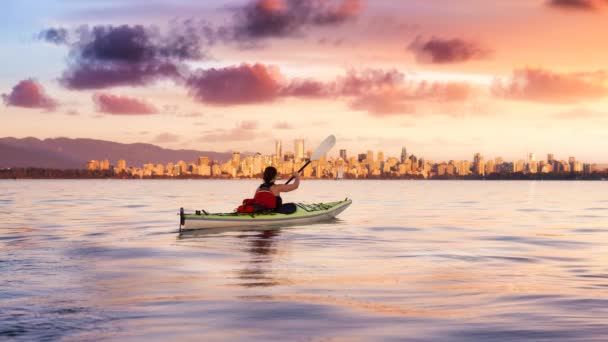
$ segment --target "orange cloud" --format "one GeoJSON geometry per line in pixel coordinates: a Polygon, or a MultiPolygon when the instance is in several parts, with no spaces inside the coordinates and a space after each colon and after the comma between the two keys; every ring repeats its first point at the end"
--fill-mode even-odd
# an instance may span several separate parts
{"type": "Polygon", "coordinates": [[[597,100],[608,96],[607,76],[605,72],[558,73],[542,69],[527,68],[527,69],[516,70],[510,78],[504,79],[496,79],[492,86],[493,93],[497,96],[509,99],[530,101],[552,103],[574,103],[584,101],[597,100]]]}

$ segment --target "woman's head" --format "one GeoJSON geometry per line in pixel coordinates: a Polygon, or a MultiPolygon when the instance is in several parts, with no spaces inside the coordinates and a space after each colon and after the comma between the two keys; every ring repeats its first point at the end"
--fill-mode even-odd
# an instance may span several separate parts
{"type": "Polygon", "coordinates": [[[274,167],[270,166],[266,168],[263,175],[263,178],[266,183],[270,183],[274,181],[277,175],[277,169],[274,167]]]}

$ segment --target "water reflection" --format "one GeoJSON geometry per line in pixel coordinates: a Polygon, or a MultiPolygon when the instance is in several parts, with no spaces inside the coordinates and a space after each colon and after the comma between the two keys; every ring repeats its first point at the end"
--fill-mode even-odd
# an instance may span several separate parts
{"type": "Polygon", "coordinates": [[[235,275],[238,280],[236,285],[246,288],[265,287],[270,287],[282,284],[286,280],[281,280],[273,275],[273,261],[285,252],[281,250],[280,238],[281,228],[263,229],[262,228],[254,229],[248,227],[244,228],[224,228],[184,231],[179,234],[178,239],[183,241],[194,240],[202,243],[205,239],[215,241],[222,239],[229,245],[237,246],[238,250],[244,253],[244,257],[238,264],[244,264],[244,267],[236,270],[235,275]]]}
{"type": "Polygon", "coordinates": [[[269,287],[277,285],[281,283],[278,279],[273,277],[272,267],[272,263],[275,257],[280,254],[279,248],[280,248],[277,238],[280,234],[280,229],[260,231],[253,235],[246,234],[237,237],[246,241],[247,245],[246,249],[250,257],[249,261],[245,261],[245,267],[237,272],[238,276],[242,281],[239,285],[245,287],[269,287]]]}

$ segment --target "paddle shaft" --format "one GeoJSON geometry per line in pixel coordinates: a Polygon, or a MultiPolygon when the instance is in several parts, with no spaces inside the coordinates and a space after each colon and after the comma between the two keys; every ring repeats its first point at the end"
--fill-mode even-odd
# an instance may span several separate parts
{"type": "MultiPolygon", "coordinates": [[[[311,162],[312,161],[308,160],[307,163],[300,168],[297,173],[299,173],[303,171],[306,166],[308,166],[311,162]]],[[[296,178],[293,175],[285,184],[287,185],[288,184],[293,180],[296,178]]]]}

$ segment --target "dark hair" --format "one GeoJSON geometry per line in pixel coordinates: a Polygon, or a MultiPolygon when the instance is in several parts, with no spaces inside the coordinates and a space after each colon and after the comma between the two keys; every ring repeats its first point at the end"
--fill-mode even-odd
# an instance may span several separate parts
{"type": "Polygon", "coordinates": [[[265,182],[266,183],[270,183],[277,175],[277,170],[275,167],[269,166],[264,171],[263,178],[265,182]]]}

